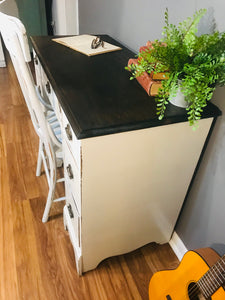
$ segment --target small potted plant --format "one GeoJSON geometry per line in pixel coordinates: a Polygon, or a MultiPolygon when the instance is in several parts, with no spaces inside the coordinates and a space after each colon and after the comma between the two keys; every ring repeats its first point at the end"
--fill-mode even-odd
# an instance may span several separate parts
{"type": "Polygon", "coordinates": [[[197,35],[197,27],[200,20],[206,12],[206,9],[202,9],[196,12],[192,18],[190,17],[186,20],[182,22],[177,26],[169,24],[168,11],[166,8],[165,15],[165,26],[163,32],[163,38],[160,40],[156,40],[151,43],[151,47],[145,47],[144,51],[139,52],[138,57],[138,63],[127,68],[133,73],[131,79],[139,77],[145,72],[149,74],[163,72],[165,73],[165,80],[162,80],[162,87],[160,88],[156,97],[157,105],[157,112],[159,119],[163,119],[168,101],[182,92],[187,105],[186,108],[190,125],[195,125],[197,121],[201,118],[201,114],[203,109],[211,98],[216,86],[223,86],[225,83],[225,33],[220,33],[217,31],[211,34],[197,35]]]}

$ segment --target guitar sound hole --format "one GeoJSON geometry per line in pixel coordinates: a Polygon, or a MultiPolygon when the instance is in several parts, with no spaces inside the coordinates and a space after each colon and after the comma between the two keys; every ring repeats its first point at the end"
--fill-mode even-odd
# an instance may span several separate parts
{"type": "Polygon", "coordinates": [[[201,293],[196,283],[194,282],[193,282],[189,284],[188,289],[188,296],[190,300],[211,300],[211,297],[206,299],[201,293]]]}

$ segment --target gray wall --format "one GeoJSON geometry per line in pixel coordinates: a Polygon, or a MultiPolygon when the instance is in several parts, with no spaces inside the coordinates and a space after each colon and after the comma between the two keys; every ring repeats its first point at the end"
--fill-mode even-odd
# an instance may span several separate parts
{"type": "Polygon", "coordinates": [[[0,5],[0,11],[6,14],[9,14],[13,16],[18,17],[18,10],[17,5],[15,1],[16,0],[7,0],[1,4],[0,5]]]}
{"type": "Polygon", "coordinates": [[[224,232],[225,224],[225,218],[224,214],[225,210],[225,87],[216,89],[214,94],[213,101],[222,111],[223,113],[222,117],[219,117],[211,137],[203,159],[192,187],[190,193],[181,213],[175,230],[183,241],[187,248],[190,249],[205,247],[209,246],[213,248],[222,255],[225,253],[225,236],[224,232]]]}
{"type": "Polygon", "coordinates": [[[209,27],[208,20],[213,13],[217,23],[217,27],[220,31],[225,29],[225,20],[224,16],[225,4],[223,0],[179,0],[181,1],[173,0],[117,0],[91,0],[79,0],[79,22],[80,34],[87,33],[105,33],[110,35],[120,41],[134,51],[138,51],[140,45],[145,44],[147,40],[153,40],[161,37],[161,32],[164,25],[164,16],[165,8],[169,7],[169,17],[171,21],[176,24],[186,18],[193,15],[194,11],[201,8],[210,8],[207,16],[201,27],[209,27]]]}
{"type": "MultiPolygon", "coordinates": [[[[188,16],[192,16],[195,10],[202,8],[208,8],[208,12],[200,26],[202,32],[208,32],[212,26],[213,18],[219,31],[225,31],[225,20],[224,16],[225,8],[225,0],[190,0],[186,1],[182,0],[160,0],[156,1],[150,0],[91,0],[79,0],[79,16],[80,34],[85,33],[105,33],[110,35],[127,46],[133,51],[137,52],[140,46],[144,44],[148,40],[153,40],[157,38],[161,38],[161,30],[164,23],[164,11],[167,6],[169,9],[169,17],[171,22],[176,24],[188,16]]],[[[210,246],[217,250],[221,255],[225,253],[225,218],[224,214],[225,210],[225,116],[219,118],[214,130],[207,149],[188,198],[185,204],[175,229],[187,248],[191,249],[210,246]]],[[[218,88],[214,95],[213,102],[225,113],[225,88],[218,88]]]]}

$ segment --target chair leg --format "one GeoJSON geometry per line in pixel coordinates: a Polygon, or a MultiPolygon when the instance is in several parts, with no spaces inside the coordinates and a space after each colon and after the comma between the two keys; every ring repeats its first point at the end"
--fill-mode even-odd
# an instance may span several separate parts
{"type": "Polygon", "coordinates": [[[39,138],[39,147],[38,156],[37,165],[36,172],[36,176],[40,176],[41,174],[42,159],[42,155],[41,154],[43,150],[43,144],[41,140],[39,138]]]}
{"type": "Polygon", "coordinates": [[[48,221],[50,209],[51,209],[51,206],[53,202],[54,192],[55,194],[55,188],[56,184],[54,184],[56,183],[52,184],[49,188],[48,196],[47,199],[43,215],[42,220],[43,223],[46,223],[48,221]]]}
{"type": "Polygon", "coordinates": [[[65,212],[66,206],[64,206],[63,213],[63,220],[64,228],[67,232],[68,230],[67,223],[65,215],[65,212]]]}
{"type": "Polygon", "coordinates": [[[63,162],[62,158],[56,158],[56,164],[57,168],[58,168],[62,167],[63,163],[63,162]]]}

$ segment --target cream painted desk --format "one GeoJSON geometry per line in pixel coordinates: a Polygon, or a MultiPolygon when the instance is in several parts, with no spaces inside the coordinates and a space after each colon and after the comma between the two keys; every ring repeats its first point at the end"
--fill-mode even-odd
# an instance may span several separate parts
{"type": "MultiPolygon", "coordinates": [[[[78,274],[94,268],[105,258],[131,251],[150,242],[165,243],[169,241],[177,219],[211,129],[220,112],[212,103],[207,107],[199,124],[198,130],[194,131],[189,127],[184,110],[171,105],[168,109],[167,115],[163,121],[158,120],[155,113],[156,108],[154,98],[148,97],[136,81],[129,81],[130,74],[123,69],[129,58],[135,55],[126,49],[93,57],[88,57],[51,41],[49,37],[33,37],[32,41],[36,56],[36,72],[43,93],[48,94],[62,126],[66,193],[66,204],[64,210],[64,223],[69,233],[74,250],[78,274]]],[[[107,36],[103,36],[104,40],[117,44],[107,36]]]]}

